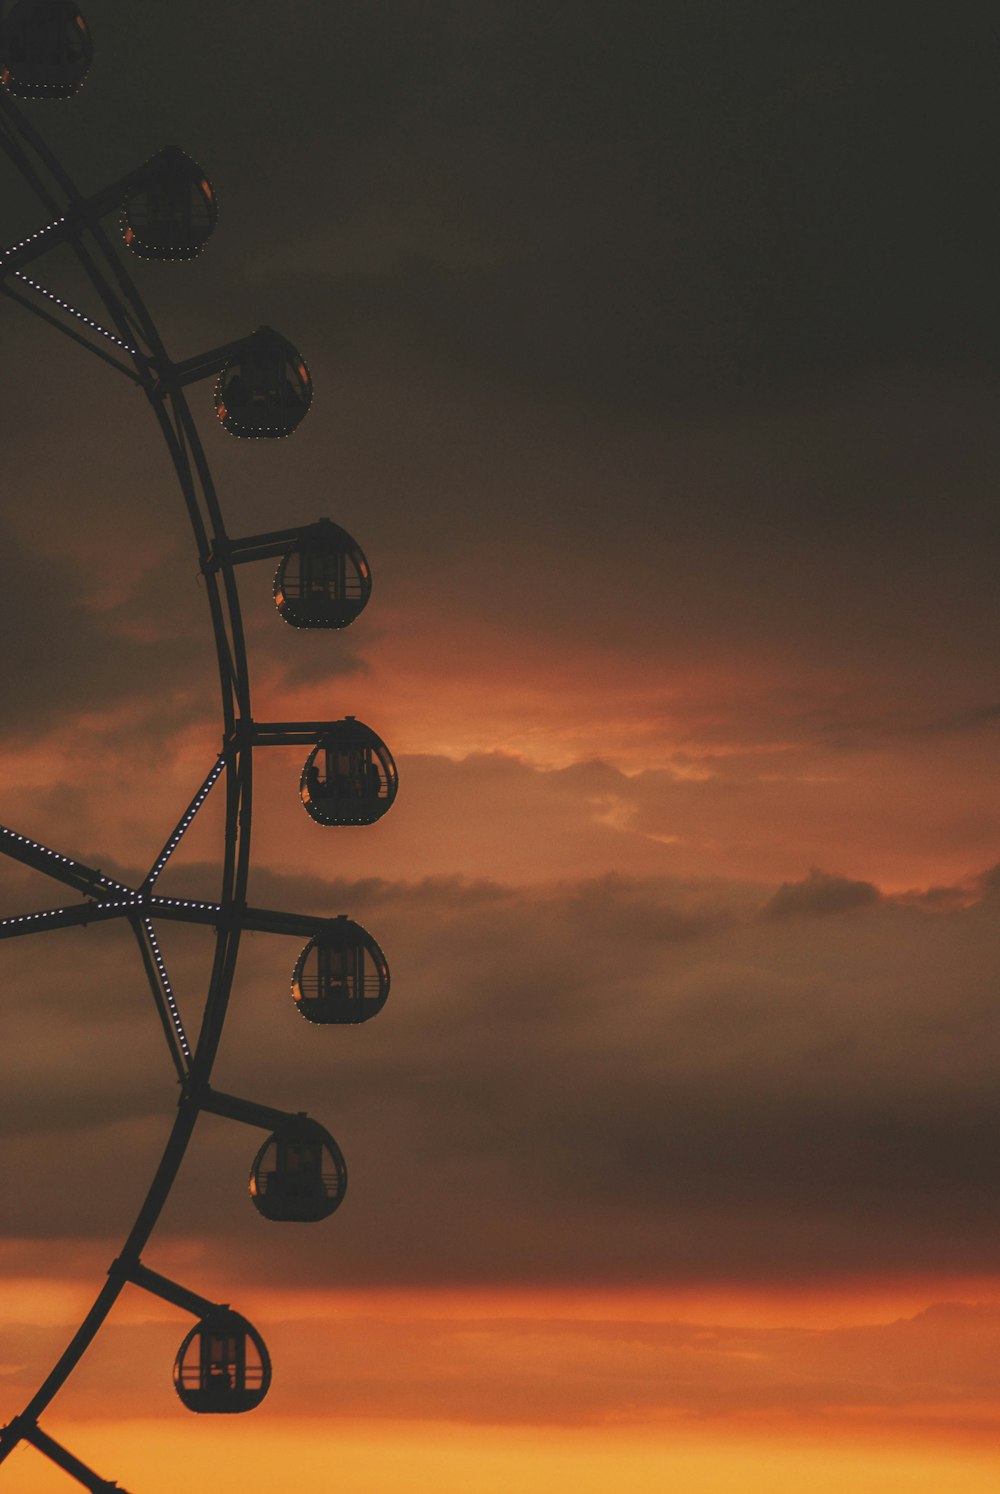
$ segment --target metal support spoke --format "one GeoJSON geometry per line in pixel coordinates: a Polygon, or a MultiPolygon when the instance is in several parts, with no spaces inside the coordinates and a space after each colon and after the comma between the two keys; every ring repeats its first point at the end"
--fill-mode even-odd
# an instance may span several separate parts
{"type": "Polygon", "coordinates": [[[159,854],[142,886],[148,890],[152,887],[224,769],[226,759],[222,753],[187,808],[159,854]]]}
{"type": "Polygon", "coordinates": [[[226,908],[221,904],[177,898],[154,897],[139,902],[145,916],[228,929],[279,934],[309,938],[337,925],[338,919],[290,913],[247,906],[226,908]]]}
{"type": "Polygon", "coordinates": [[[324,918],[251,907],[243,909],[240,920],[244,930],[302,937],[309,939],[329,928],[335,928],[340,920],[333,918],[324,918]]]}
{"type": "Polygon", "coordinates": [[[65,214],[58,217],[21,241],[0,252],[0,275],[7,274],[40,257],[54,247],[70,238],[78,230],[71,214],[65,214]]]}
{"type": "Polygon", "coordinates": [[[167,919],[173,921],[191,923],[219,928],[232,926],[232,917],[226,918],[223,904],[186,899],[154,897],[143,900],[143,907],[147,916],[167,919]]]}
{"type": "Polygon", "coordinates": [[[191,1053],[151,922],[133,918],[130,922],[138,944],[148,982],[167,1042],[170,1055],[182,1083],[188,1079],[191,1053]]]}
{"type": "Polygon", "coordinates": [[[137,358],[140,356],[138,349],[105,328],[74,306],[22,272],[14,271],[14,277],[59,308],[97,332],[110,342],[137,358]]]}
{"type": "Polygon", "coordinates": [[[24,178],[28,180],[53,220],[61,215],[60,209],[61,205],[53,195],[50,187],[40,178],[18,136],[18,127],[25,123],[5,92],[0,98],[0,146],[6,153],[24,178]]]}
{"type": "Polygon", "coordinates": [[[34,1424],[23,1431],[23,1438],[69,1474],[93,1494],[128,1494],[116,1483],[102,1479],[80,1460],[34,1424]]]}
{"type": "Polygon", "coordinates": [[[336,721],[320,721],[318,722],[281,722],[265,723],[253,722],[250,727],[252,744],[258,746],[315,745],[322,737],[343,723],[336,721]]]}
{"type": "MultiPolygon", "coordinates": [[[[10,128],[1,142],[53,217],[58,216],[59,207],[21,142],[26,142],[69,202],[69,209],[90,232],[114,277],[124,284],[127,297],[138,311],[138,317],[124,305],[78,236],[74,240],[75,252],[123,338],[140,334],[145,330],[144,309],[127,276],[122,275],[116,260],[110,252],[99,222],[100,210],[92,208],[90,201],[81,194],[38,134],[4,91],[0,96],[0,110],[8,116],[10,128]]],[[[129,340],[121,344],[133,352],[129,340]]]]}
{"type": "Polygon", "coordinates": [[[141,1261],[129,1262],[119,1260],[109,1269],[109,1277],[123,1280],[135,1285],[197,1317],[204,1317],[219,1311],[220,1305],[186,1288],[144,1265],[141,1261]]]}
{"type": "Polygon", "coordinates": [[[143,381],[133,370],[58,318],[16,291],[4,281],[0,280],[0,291],[30,312],[123,374],[134,383],[141,385],[143,381]]]}
{"type": "Polygon", "coordinates": [[[298,1118],[296,1113],[283,1111],[208,1088],[197,1097],[200,1109],[230,1119],[267,1130],[277,1129],[281,1125],[298,1118]]]}
{"type": "Polygon", "coordinates": [[[178,384],[182,386],[219,374],[228,360],[242,351],[246,343],[246,338],[240,338],[229,343],[196,355],[173,365],[173,372],[178,384]]]}
{"type": "Polygon", "coordinates": [[[166,967],[151,920],[145,919],[143,924],[156,967],[158,977],[177,1036],[182,1051],[189,1065],[191,1061],[191,1051],[166,967]]]}
{"type": "Polygon", "coordinates": [[[20,932],[32,932],[34,925],[47,928],[69,926],[126,915],[147,922],[154,918],[226,929],[311,937],[337,925],[339,919],[245,906],[241,909],[233,906],[227,910],[221,903],[179,898],[151,897],[135,893],[126,898],[100,902],[91,902],[63,909],[57,909],[0,920],[0,938],[14,936],[20,932]]]}
{"type": "Polygon", "coordinates": [[[43,844],[21,835],[7,827],[0,825],[0,853],[34,868],[57,880],[64,882],[91,897],[107,896],[108,892],[134,896],[133,889],[115,879],[106,876],[98,869],[94,869],[56,852],[43,844]]]}
{"type": "MultiPolygon", "coordinates": [[[[227,560],[234,564],[241,564],[264,559],[280,558],[292,547],[313,536],[323,533],[322,523],[312,523],[256,535],[228,540],[224,551],[227,560]]],[[[217,544],[205,565],[205,570],[216,570],[221,563],[222,549],[217,544]]]]}
{"type": "Polygon", "coordinates": [[[70,907],[50,910],[0,920],[0,940],[27,935],[49,929],[88,925],[93,922],[102,922],[132,913],[141,902],[137,897],[112,902],[96,903],[92,902],[70,907]]]}

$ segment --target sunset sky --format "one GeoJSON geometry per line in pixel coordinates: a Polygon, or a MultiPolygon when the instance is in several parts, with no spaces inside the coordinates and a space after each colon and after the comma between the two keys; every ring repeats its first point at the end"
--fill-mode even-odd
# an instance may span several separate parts
{"type": "MultiPolygon", "coordinates": [[[[233,535],[332,517],[363,544],[375,574],[372,604],[349,632],[296,633],[275,615],[269,561],[240,570],[258,720],[360,717],[383,735],[400,765],[399,802],[376,827],[320,829],[297,802],[302,748],[256,754],[254,904],[361,921],[387,952],[393,992],[376,1022],[339,1032],[302,1023],[288,993],[300,939],[246,935],[215,1083],[224,1090],[315,1117],[338,1138],[351,1176],[344,1208],[314,1228],[268,1224],[249,1204],[245,1176],[263,1133],[206,1115],[145,1262],[253,1318],[275,1360],[271,1396],[249,1417],[192,1417],[171,1389],[172,1359],[191,1319],[132,1287],[42,1425],[129,1494],[251,1494],[662,1494],[993,1494],[1000,1478],[1000,682],[997,8],[732,0],[177,0],[158,6],[81,0],[96,41],[92,75],[75,101],[23,106],[88,192],[175,142],[200,161],[220,196],[218,231],[194,264],[131,268],[177,361],[269,323],[301,348],[316,384],[312,411],[291,442],[234,442],[213,420],[210,384],[189,391],[233,535]]],[[[218,754],[220,726],[208,607],[173,472],[141,392],[2,299],[4,587],[0,595],[0,822],[117,877],[138,883],[218,754]]],[[[5,1194],[0,1241],[0,1422],[22,1408],[90,1304],[145,1192],[175,1112],[176,1085],[128,927],[113,924],[0,943],[5,1194]]],[[[167,895],[215,896],[222,806],[213,796],[159,885],[167,895]]],[[[160,937],[189,1028],[198,1024],[212,933],[167,925],[160,937]]],[[[55,882],[0,864],[0,917],[72,902],[55,882]]],[[[68,1478],[24,1446],[0,1470],[2,1494],[59,1494],[68,1478]]],[[[0,202],[4,244],[40,227],[40,211],[10,172],[0,202]]],[[[69,255],[57,250],[32,274],[89,307],[69,255]]]]}

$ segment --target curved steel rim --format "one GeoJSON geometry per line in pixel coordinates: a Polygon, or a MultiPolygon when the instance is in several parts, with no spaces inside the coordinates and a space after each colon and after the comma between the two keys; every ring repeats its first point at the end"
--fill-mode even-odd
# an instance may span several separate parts
{"type": "MultiPolygon", "coordinates": [[[[180,383],[150,313],[85,198],[47,145],[14,105],[4,90],[0,90],[0,127],[5,118],[12,133],[0,142],[46,210],[58,217],[60,209],[31,156],[44,167],[78,218],[82,229],[71,239],[78,258],[134,363],[136,379],[147,395],[168,449],[185,502],[205,580],[219,670],[226,780],[226,827],[219,903],[225,915],[217,928],[215,951],[196,1049],[188,1069],[175,1123],[144,1201],[97,1298],[48,1376],[22,1411],[0,1434],[0,1463],[11,1452],[62,1387],[104,1323],[125,1285],[143,1271],[140,1255],[155,1226],[181,1166],[208,1088],[222,1033],[236,967],[241,932],[238,914],[246,905],[252,817],[252,752],[249,674],[236,578],[229,556],[228,539],[207,459],[180,383]],[[84,233],[93,242],[97,258],[84,242],[84,233]]],[[[91,1488],[106,1489],[117,1487],[99,1479],[91,1488]]]]}

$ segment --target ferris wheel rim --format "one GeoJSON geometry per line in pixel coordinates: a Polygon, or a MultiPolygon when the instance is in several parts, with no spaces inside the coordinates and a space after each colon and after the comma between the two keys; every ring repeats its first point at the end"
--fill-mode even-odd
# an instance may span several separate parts
{"type": "MultiPolygon", "coordinates": [[[[155,323],[133,281],[70,175],[45,141],[0,88],[0,110],[20,138],[33,150],[83,219],[106,264],[136,312],[155,357],[163,396],[153,387],[151,360],[132,347],[128,348],[168,448],[185,503],[208,590],[210,614],[219,666],[227,795],[220,905],[225,908],[246,903],[252,821],[252,742],[239,724],[250,719],[250,680],[238,591],[228,554],[227,535],[207,457],[185,397],[155,323]],[[180,441],[190,452],[212,527],[212,546],[197,507],[197,492],[180,441]],[[172,427],[164,405],[169,400],[177,424],[172,427]],[[216,584],[215,570],[222,573],[222,597],[216,584]],[[217,558],[211,571],[206,564],[211,553],[217,558]]],[[[238,921],[228,920],[216,930],[215,951],[198,1041],[171,1133],[139,1211],[94,1303],[46,1379],[18,1416],[0,1434],[0,1463],[10,1453],[58,1393],[106,1321],[154,1229],[182,1165],[207,1092],[224,1025],[237,962],[241,931],[238,921]]],[[[122,330],[119,303],[110,296],[77,234],[71,240],[77,259],[116,326],[122,330]]],[[[48,192],[31,167],[30,157],[9,152],[21,174],[49,210],[48,192]]]]}

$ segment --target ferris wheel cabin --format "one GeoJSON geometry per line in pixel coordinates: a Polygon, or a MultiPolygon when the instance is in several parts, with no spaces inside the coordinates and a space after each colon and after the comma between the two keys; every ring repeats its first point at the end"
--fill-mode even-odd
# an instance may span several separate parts
{"type": "Polygon", "coordinates": [[[186,1336],[178,1352],[174,1368],[174,1383],[178,1396],[187,1409],[197,1413],[220,1414],[240,1413],[254,1409],[264,1398],[270,1386],[272,1366],[262,1337],[245,1318],[229,1309],[220,1309],[201,1320],[186,1336]]]}
{"type": "Polygon", "coordinates": [[[381,818],[394,802],[398,787],[398,771],[388,747],[372,729],[348,716],[325,733],[306,761],[300,780],[300,796],[307,813],[319,824],[329,826],[369,825],[381,818]]]}
{"type": "Polygon", "coordinates": [[[345,1161],[337,1144],[325,1129],[305,1116],[291,1119],[272,1134],[260,1149],[251,1169],[250,1194],[257,1211],[268,1220],[286,1222],[317,1222],[330,1216],[340,1204],[346,1191],[347,1173],[345,1161]]]}
{"type": "Polygon", "coordinates": [[[29,99],[72,97],[82,85],[92,62],[93,44],[87,24],[78,6],[71,0],[17,0],[0,26],[0,81],[14,97],[29,99]]]}
{"type": "Polygon", "coordinates": [[[352,1025],[367,1021],[382,1009],[388,996],[390,981],[389,968],[383,952],[369,933],[350,919],[340,918],[329,928],[314,937],[302,950],[293,972],[292,992],[299,1011],[308,1021],[322,1025],[352,1025]]]}
{"type": "Polygon", "coordinates": [[[282,618],[294,628],[339,629],[350,625],[365,607],[371,595],[372,584],[370,568],[362,549],[349,534],[331,521],[323,519],[282,559],[275,577],[274,588],[275,603],[282,618]]]}
{"type": "Polygon", "coordinates": [[[312,399],[312,383],[306,364],[292,344],[271,329],[263,326],[244,342],[239,351],[224,364],[216,387],[215,406],[217,417],[229,433],[242,438],[282,438],[290,435],[306,415],[312,399]]]}
{"type": "Polygon", "coordinates": [[[215,227],[218,211],[215,193],[201,167],[176,146],[163,149],[150,163],[144,179],[128,192],[124,203],[122,227],[124,242],[133,254],[145,260],[174,261],[192,259],[200,253],[215,227]]]}

